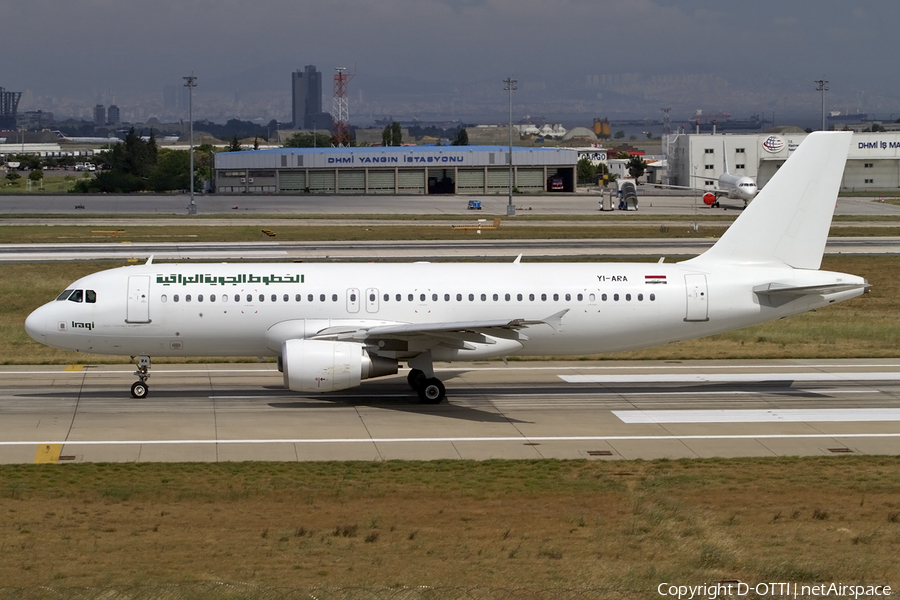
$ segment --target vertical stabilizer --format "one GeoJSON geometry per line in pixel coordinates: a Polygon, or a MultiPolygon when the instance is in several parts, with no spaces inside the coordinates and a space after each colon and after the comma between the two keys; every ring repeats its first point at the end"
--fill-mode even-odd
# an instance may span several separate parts
{"type": "Polygon", "coordinates": [[[819,269],[822,258],[852,137],[852,132],[816,132],[809,135],[714,246],[703,254],[686,262],[700,265],[710,262],[753,265],[776,265],[783,264],[800,269],[819,269]]]}

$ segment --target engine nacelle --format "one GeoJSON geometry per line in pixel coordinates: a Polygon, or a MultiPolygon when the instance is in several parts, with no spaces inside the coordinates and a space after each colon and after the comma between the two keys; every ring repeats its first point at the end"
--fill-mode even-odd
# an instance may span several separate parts
{"type": "Polygon", "coordinates": [[[327,392],[343,390],[359,386],[362,379],[398,373],[398,361],[375,356],[370,356],[363,345],[356,343],[298,339],[291,339],[282,343],[281,365],[283,372],[284,386],[292,391],[305,392],[327,392]]]}
{"type": "Polygon", "coordinates": [[[706,192],[703,196],[703,200],[704,204],[708,206],[712,206],[716,204],[717,200],[715,194],[711,192],[706,192]]]}

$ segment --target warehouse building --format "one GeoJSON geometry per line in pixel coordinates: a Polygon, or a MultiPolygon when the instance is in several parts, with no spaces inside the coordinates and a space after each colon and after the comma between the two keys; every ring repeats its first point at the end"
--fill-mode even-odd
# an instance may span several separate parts
{"type": "MultiPolygon", "coordinates": [[[[730,173],[752,177],[762,188],[806,137],[808,133],[786,133],[764,134],[673,134],[664,139],[663,149],[667,157],[669,184],[714,190],[718,177],[724,172],[726,161],[730,173]]],[[[854,133],[850,147],[841,185],[842,189],[850,191],[884,191],[900,189],[900,132],[882,132],[878,133],[854,133]]]]}
{"type": "MultiPolygon", "coordinates": [[[[414,195],[437,194],[506,194],[509,186],[509,148],[500,146],[410,146],[404,147],[289,148],[222,153],[215,155],[215,191],[222,194],[259,193],[284,194],[405,194],[414,195]]],[[[514,187],[520,192],[575,191],[576,150],[560,148],[512,148],[514,187]]]]}

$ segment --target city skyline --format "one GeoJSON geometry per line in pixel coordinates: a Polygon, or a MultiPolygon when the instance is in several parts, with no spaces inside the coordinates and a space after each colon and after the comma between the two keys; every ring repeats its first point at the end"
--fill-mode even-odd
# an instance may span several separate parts
{"type": "Polygon", "coordinates": [[[286,75],[313,64],[323,73],[323,103],[328,110],[333,66],[341,65],[356,73],[349,90],[351,124],[386,116],[456,119],[502,119],[505,106],[502,79],[513,75],[520,83],[513,100],[515,116],[538,115],[557,120],[593,116],[661,118],[660,106],[673,106],[673,118],[683,119],[697,109],[735,115],[816,113],[820,100],[814,80],[829,79],[826,109],[867,112],[880,118],[900,117],[900,86],[896,63],[889,51],[900,9],[894,0],[873,0],[860,6],[834,0],[760,1],[750,11],[744,3],[703,0],[636,0],[628,3],[569,1],[552,4],[506,0],[388,0],[375,6],[340,0],[326,5],[308,1],[258,0],[249,16],[233,2],[162,1],[151,11],[131,0],[106,5],[100,0],[82,0],[61,4],[38,0],[28,8],[43,14],[40,23],[17,19],[17,7],[0,5],[0,19],[21,23],[0,40],[0,49],[18,59],[0,73],[0,86],[24,93],[18,110],[42,110],[89,119],[95,104],[118,104],[126,121],[166,117],[163,88],[179,84],[183,75],[192,72],[199,77],[195,95],[195,117],[291,121],[291,88],[286,75]],[[73,49],[90,59],[72,61],[73,49]],[[90,12],[103,8],[103,20],[90,12]]]}

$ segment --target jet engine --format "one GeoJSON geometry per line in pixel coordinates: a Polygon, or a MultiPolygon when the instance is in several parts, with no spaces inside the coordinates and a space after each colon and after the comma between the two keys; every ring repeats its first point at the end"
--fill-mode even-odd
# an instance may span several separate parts
{"type": "Polygon", "coordinates": [[[356,343],[298,339],[291,339],[282,343],[281,364],[285,387],[293,391],[304,392],[329,392],[347,389],[359,386],[362,379],[398,373],[398,364],[396,360],[375,356],[370,356],[363,345],[356,343]]]}
{"type": "Polygon", "coordinates": [[[710,192],[706,192],[703,196],[703,201],[705,205],[710,206],[714,206],[717,202],[715,193],[710,192]]]}

